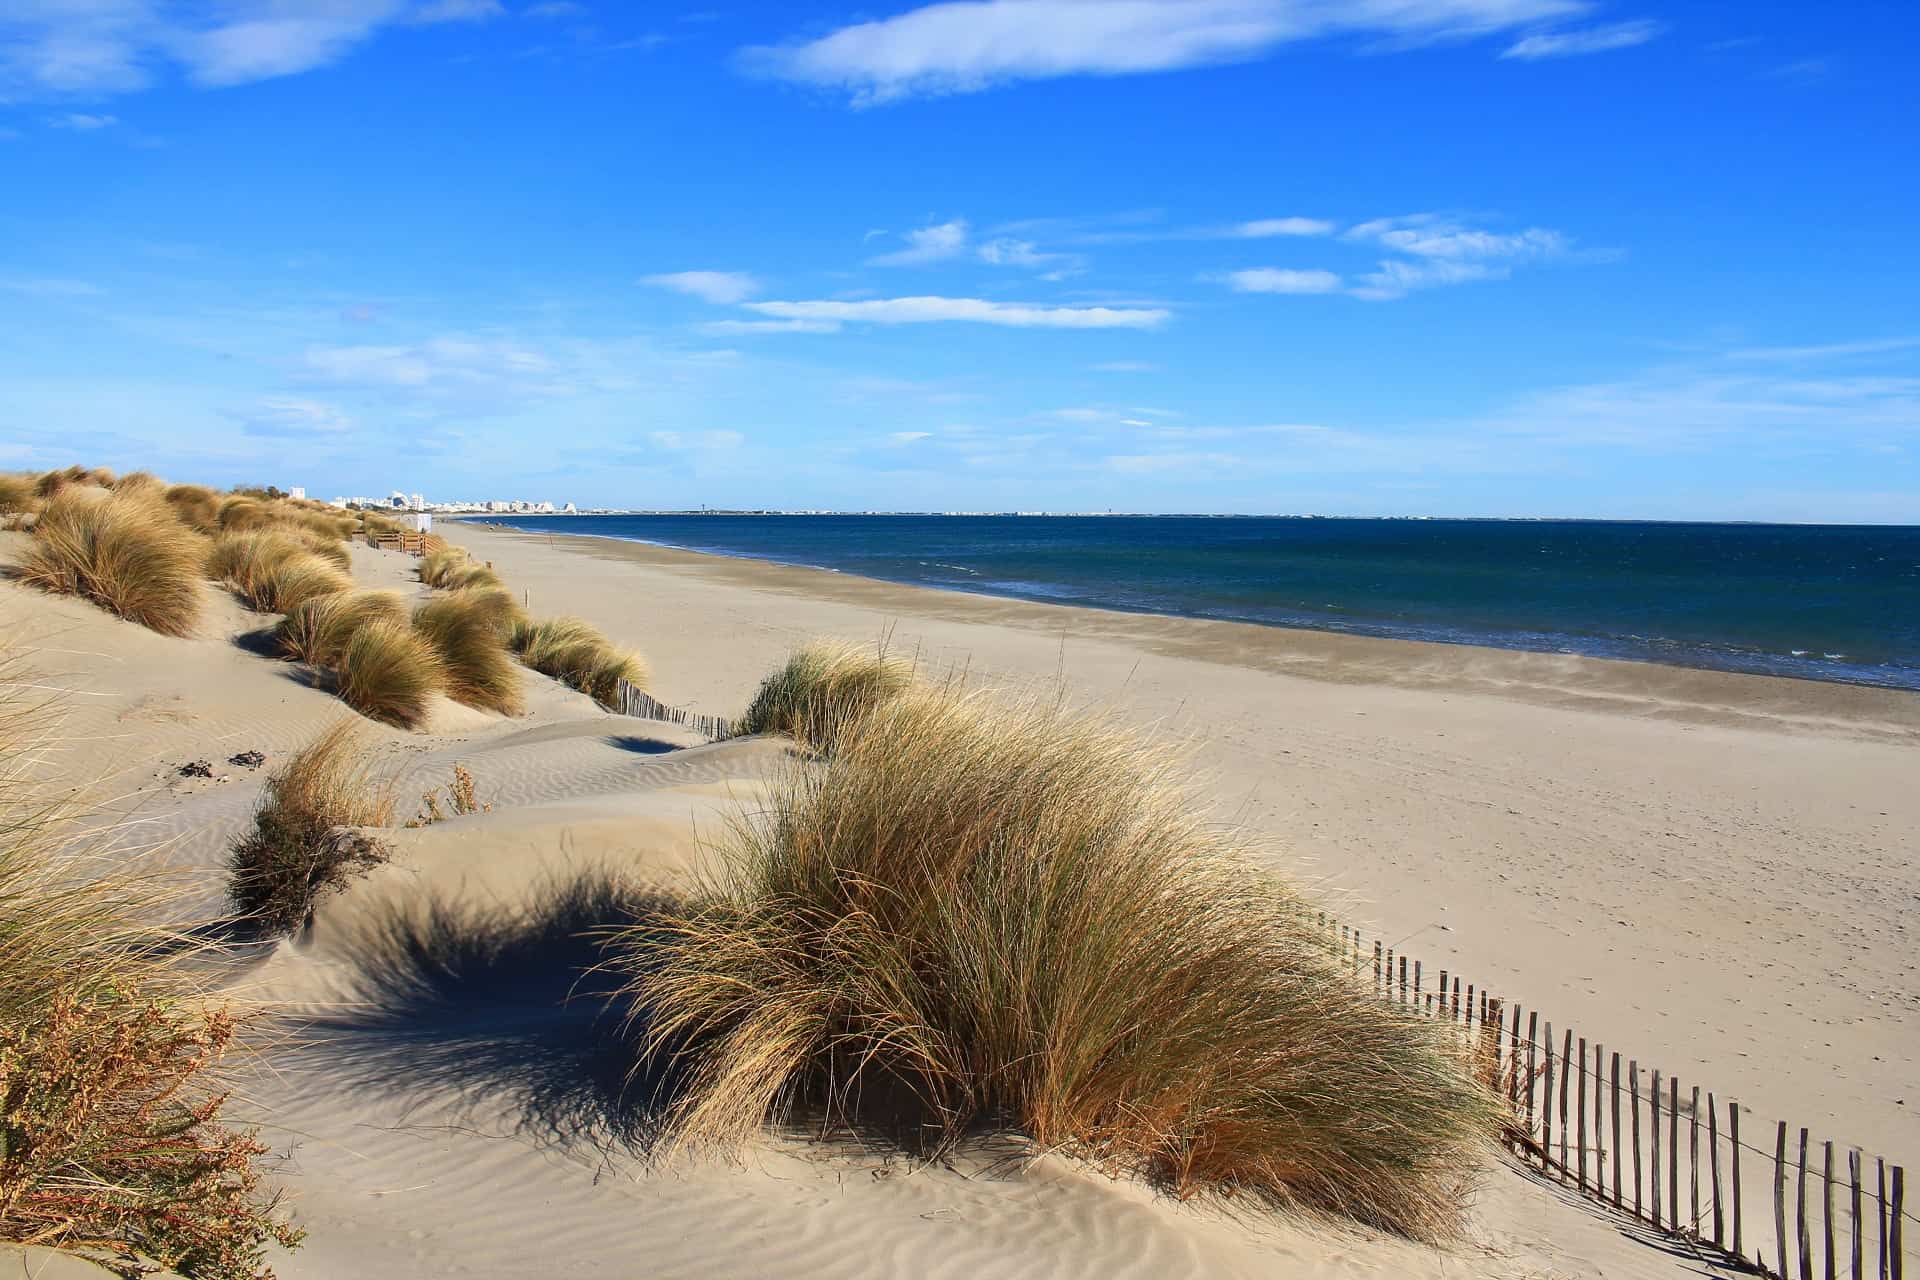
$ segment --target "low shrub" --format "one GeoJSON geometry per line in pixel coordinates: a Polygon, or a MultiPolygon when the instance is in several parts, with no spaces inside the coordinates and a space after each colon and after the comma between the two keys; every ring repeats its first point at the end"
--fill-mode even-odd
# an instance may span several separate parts
{"type": "Polygon", "coordinates": [[[348,705],[372,719],[405,728],[415,727],[424,719],[433,695],[444,689],[445,677],[439,657],[430,642],[402,620],[374,619],[352,631],[333,669],[337,692],[348,705]]]}
{"type": "Polygon", "coordinates": [[[268,779],[250,830],[235,844],[230,859],[229,896],[237,915],[267,934],[289,933],[304,927],[319,899],[387,859],[388,851],[379,840],[355,828],[390,826],[395,805],[391,784],[375,780],[365,760],[364,746],[351,722],[341,722],[292,757],[268,779]]]}
{"type": "Polygon", "coordinates": [[[519,620],[511,630],[508,643],[522,663],[595,698],[606,707],[618,707],[618,682],[623,680],[637,688],[646,689],[651,676],[645,662],[637,653],[616,648],[601,632],[579,618],[563,617],[536,622],[519,620]]]}
{"type": "Polygon", "coordinates": [[[289,610],[275,631],[283,655],[319,667],[332,667],[340,661],[353,634],[372,621],[383,620],[404,624],[408,617],[406,604],[399,592],[380,590],[349,590],[311,597],[289,610]]]}
{"type": "Polygon", "coordinates": [[[205,553],[203,540],[176,521],[166,507],[137,493],[113,494],[97,488],[72,485],[59,487],[40,513],[22,569],[22,579],[51,592],[82,596],[126,619],[165,635],[180,636],[192,632],[201,611],[201,567],[205,553]]]}
{"type": "Polygon", "coordinates": [[[1472,1174],[1491,1145],[1497,1109],[1446,1026],[1379,1000],[1347,971],[1293,888],[1258,867],[1189,808],[1160,748],[1052,701],[1006,703],[925,687],[885,700],[835,735],[833,756],[792,771],[758,813],[742,817],[724,870],[693,903],[612,942],[645,1030],[643,1068],[672,1064],[689,1084],[668,1115],[670,1147],[734,1149],[803,1107],[828,1128],[880,1131],[938,1147],[993,1129],[1190,1196],[1212,1196],[1338,1218],[1433,1241],[1457,1232],[1472,1174]]]}
{"type": "Polygon", "coordinates": [[[515,715],[523,709],[519,670],[506,649],[507,636],[519,612],[510,595],[500,588],[467,588],[422,604],[413,615],[413,627],[433,645],[444,673],[446,693],[460,703],[515,715]]]}
{"type": "Polygon", "coordinates": [[[904,691],[913,683],[913,667],[905,661],[888,655],[883,647],[857,646],[834,641],[813,641],[795,652],[787,662],[764,680],[734,730],[739,734],[782,733],[817,751],[829,751],[844,726],[904,691]]]}
{"type": "Polygon", "coordinates": [[[192,945],[148,923],[161,905],[157,886],[113,874],[103,878],[75,852],[67,811],[28,781],[28,726],[47,723],[38,701],[24,699],[18,666],[0,658],[0,1242],[29,1242],[82,1254],[126,1275],[162,1268],[211,1280],[268,1280],[263,1253],[269,1242],[292,1248],[300,1241],[261,1186],[263,1146],[252,1133],[227,1128],[219,1119],[224,1096],[208,1077],[241,1028],[227,1011],[205,1001],[190,979],[192,945]]]}

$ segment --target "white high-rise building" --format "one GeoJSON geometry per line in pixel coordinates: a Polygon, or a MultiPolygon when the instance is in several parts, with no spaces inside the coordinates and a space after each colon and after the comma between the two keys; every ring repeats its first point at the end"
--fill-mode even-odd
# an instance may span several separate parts
{"type": "Polygon", "coordinates": [[[304,487],[295,486],[288,489],[288,495],[291,499],[298,500],[305,500],[307,495],[304,487]]]}

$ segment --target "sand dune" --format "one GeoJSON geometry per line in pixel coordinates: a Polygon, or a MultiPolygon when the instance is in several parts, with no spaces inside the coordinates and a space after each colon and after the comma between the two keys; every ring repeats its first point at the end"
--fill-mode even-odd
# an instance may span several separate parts
{"type": "MultiPolygon", "coordinates": [[[[529,714],[515,719],[451,708],[418,734],[367,726],[403,797],[446,782],[455,762],[470,767],[490,812],[388,833],[394,860],[320,907],[310,930],[234,961],[227,990],[280,1011],[278,1040],[243,1071],[235,1115],[261,1123],[310,1243],[274,1265],[283,1277],[582,1274],[673,1276],[1674,1276],[1700,1273],[1490,1154],[1467,1245],[1448,1251],[1180,1205],[1057,1158],[1003,1147],[918,1166],[893,1153],[770,1135],[742,1166],[650,1161],[648,1092],[625,1076],[619,1024],[605,1015],[579,934],[599,909],[591,897],[542,914],[557,888],[608,877],[642,886],[679,884],[710,856],[704,842],[791,757],[785,743],[764,738],[709,745],[674,727],[616,716],[542,676],[524,674],[529,714]]],[[[476,531],[471,539],[546,611],[576,611],[650,654],[667,699],[729,714],[795,637],[822,631],[870,637],[890,620],[931,658],[1017,675],[1051,675],[1062,663],[1080,688],[1205,735],[1200,757],[1221,781],[1224,807],[1287,839],[1274,853],[1346,893],[1354,913],[1420,926],[1442,911],[1456,934],[1422,934],[1565,1005],[1584,1007],[1563,946],[1531,953],[1528,932],[1567,918],[1548,908],[1619,890],[1601,859],[1634,856],[1651,822],[1696,831],[1725,816],[1723,793],[1623,823],[1633,731],[1678,753],[1668,786],[1677,792],[1704,759],[1688,725],[1485,695],[1309,680],[1102,639],[1062,641],[1080,615],[1042,611],[1046,628],[950,621],[902,596],[893,614],[709,577],[697,562],[632,565],[476,531]],[[1527,846],[1539,821],[1562,824],[1554,839],[1527,846]]],[[[218,916],[226,847],[246,825],[265,773],[226,761],[243,749],[280,757],[349,712],[244,641],[265,622],[212,591],[201,634],[172,640],[0,581],[0,626],[42,651],[74,706],[69,746],[49,767],[98,783],[100,822],[135,822],[122,838],[193,878],[192,912],[218,916]],[[212,761],[213,779],[181,777],[190,760],[212,761]]],[[[1843,708],[1815,750],[1859,753],[1861,799],[1898,752],[1899,706],[1854,732],[1843,708]]],[[[1717,726],[1715,747],[1762,771],[1791,756],[1786,731],[1717,726]]],[[[411,561],[356,547],[355,574],[366,584],[405,585],[411,561]]],[[[1589,1007],[1658,1040],[1612,983],[1595,983],[1589,1007]]],[[[1631,905],[1642,926],[1678,874],[1670,868],[1631,905]]],[[[1701,1045],[1716,1071],[1731,1070],[1725,1026],[1701,1045]]],[[[1703,983],[1702,1003],[1732,994],[1696,973],[1663,981],[1703,983]]],[[[1805,1050],[1781,1059],[1800,1072],[1823,1057],[1805,1050]]]]}

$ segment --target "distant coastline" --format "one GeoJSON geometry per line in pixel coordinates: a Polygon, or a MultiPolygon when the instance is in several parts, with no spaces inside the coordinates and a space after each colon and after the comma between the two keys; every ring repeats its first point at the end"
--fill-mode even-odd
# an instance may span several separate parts
{"type": "Polygon", "coordinates": [[[1009,598],[1169,616],[1220,619],[1338,633],[1607,658],[1920,691],[1920,529],[1900,526],[1807,526],[1605,521],[1305,517],[852,515],[700,512],[470,517],[517,530],[575,534],[852,574],[882,581],[1009,598]]]}

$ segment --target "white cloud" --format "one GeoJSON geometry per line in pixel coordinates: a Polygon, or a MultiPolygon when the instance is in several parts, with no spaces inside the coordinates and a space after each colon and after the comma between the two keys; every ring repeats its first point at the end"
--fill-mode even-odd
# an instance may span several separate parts
{"type": "Polygon", "coordinates": [[[521,16],[540,19],[556,19],[585,18],[591,13],[584,5],[568,0],[544,0],[544,2],[532,4],[521,10],[521,16]]]}
{"type": "Polygon", "coordinates": [[[514,400],[570,394],[576,387],[548,354],[508,340],[448,335],[409,345],[312,346],[305,351],[295,370],[303,382],[370,389],[423,400],[514,400]]]}
{"type": "Polygon", "coordinates": [[[821,300],[748,303],[747,309],[775,319],[836,323],[907,324],[945,322],[967,322],[1022,328],[1106,329],[1111,328],[1149,329],[1162,325],[1172,313],[1162,308],[1126,308],[1005,303],[980,299],[921,296],[859,301],[821,300]]]}
{"type": "Polygon", "coordinates": [[[913,266],[951,259],[965,251],[968,235],[968,224],[963,218],[906,232],[907,248],[870,258],[869,265],[882,266],[913,266]]]}
{"type": "Polygon", "coordinates": [[[1776,361],[1801,361],[1881,355],[1909,350],[1920,346],[1920,336],[1911,336],[1792,347],[1769,347],[1741,349],[1728,353],[1738,359],[1776,361]]]}
{"type": "Polygon", "coordinates": [[[1299,270],[1262,268],[1234,271],[1223,278],[1238,292],[1285,294],[1324,294],[1338,291],[1342,285],[1342,278],[1334,272],[1323,270],[1299,270]]]}
{"type": "Polygon", "coordinates": [[[1427,213],[1372,220],[1356,225],[1345,232],[1346,239],[1374,241],[1391,250],[1419,257],[1461,260],[1543,258],[1565,253],[1570,246],[1562,233],[1534,227],[1515,233],[1494,233],[1467,227],[1438,214],[1427,213]]]}
{"type": "Polygon", "coordinates": [[[1268,238],[1280,236],[1324,236],[1332,233],[1334,226],[1331,222],[1303,217],[1286,217],[1248,221],[1238,224],[1234,229],[1234,234],[1243,238],[1268,238]]]}
{"type": "Polygon", "coordinates": [[[813,334],[836,333],[842,328],[838,321],[795,319],[782,320],[723,320],[704,323],[696,327],[702,332],[718,336],[775,333],[808,333],[813,334]]]}
{"type": "Polygon", "coordinates": [[[229,415],[240,421],[244,434],[271,437],[294,437],[336,435],[351,431],[354,424],[348,416],[335,406],[314,400],[287,396],[262,397],[250,408],[229,415]]]}
{"type": "Polygon", "coordinates": [[[1635,20],[1585,28],[1535,34],[1523,37],[1503,51],[1500,58],[1535,60],[1600,53],[1644,44],[1658,37],[1665,29],[1662,23],[1650,20],[1635,20]]]}
{"type": "Polygon", "coordinates": [[[745,443],[745,437],[739,432],[727,430],[714,430],[695,432],[661,431],[651,433],[649,439],[658,448],[677,452],[688,451],[713,451],[737,449],[745,443]]]}
{"type": "Polygon", "coordinates": [[[717,304],[731,304],[743,301],[761,290],[761,282],[754,276],[745,272],[693,270],[650,275],[642,278],[642,283],[683,293],[717,304]]]}
{"type": "Polygon", "coordinates": [[[89,132],[112,127],[118,123],[118,117],[108,114],[69,113],[61,115],[49,117],[46,122],[49,127],[76,131],[89,132]]]}
{"type": "Polygon", "coordinates": [[[1162,366],[1153,362],[1123,360],[1097,363],[1089,367],[1094,371],[1114,373],[1152,373],[1162,371],[1162,366]]]}
{"type": "Polygon", "coordinates": [[[1289,42],[1345,35],[1375,37],[1399,47],[1437,40],[1478,36],[1579,16],[1590,7],[1582,0],[1298,0],[946,0],[889,18],[850,25],[808,42],[746,50],[743,61],[751,69],[789,80],[841,90],[862,106],[917,95],[971,92],[1010,82],[1074,75],[1127,75],[1249,60],[1289,42]]]}
{"type": "Polygon", "coordinates": [[[898,431],[889,434],[887,438],[893,445],[907,445],[931,438],[933,433],[926,431],[898,431]]]}
{"type": "Polygon", "coordinates": [[[221,0],[12,0],[0,10],[0,99],[128,92],[147,86],[172,69],[205,86],[225,86],[298,73],[331,63],[386,25],[476,21],[502,13],[498,0],[276,0],[271,4],[243,5],[221,0]]]}
{"type": "Polygon", "coordinates": [[[1414,262],[1402,260],[1387,260],[1380,263],[1378,269],[1360,276],[1351,291],[1353,296],[1370,301],[1395,300],[1420,289],[1510,277],[1509,267],[1484,263],[1449,261],[1414,262]]]}
{"type": "Polygon", "coordinates": [[[86,281],[63,278],[12,278],[0,280],[0,289],[41,297],[75,297],[96,296],[105,292],[100,287],[86,281]]]}

